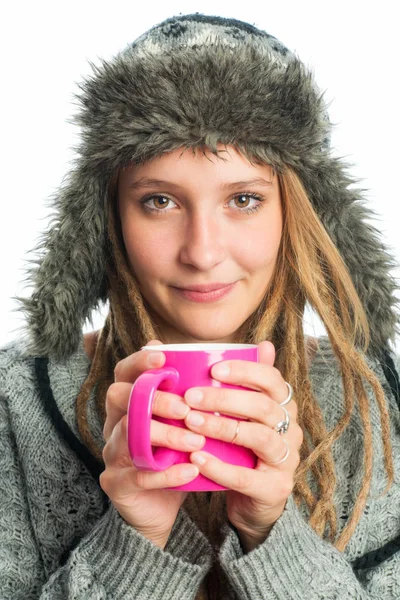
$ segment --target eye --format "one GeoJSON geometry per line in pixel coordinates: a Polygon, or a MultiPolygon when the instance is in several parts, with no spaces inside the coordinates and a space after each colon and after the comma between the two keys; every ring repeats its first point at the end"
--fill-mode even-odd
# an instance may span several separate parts
{"type": "Polygon", "coordinates": [[[170,203],[174,204],[172,200],[167,197],[163,195],[151,195],[153,196],[148,196],[142,199],[140,202],[145,210],[148,212],[158,213],[161,212],[167,212],[166,208],[170,203]],[[148,204],[153,203],[153,208],[148,204]]]}
{"type": "Polygon", "coordinates": [[[241,193],[232,198],[231,202],[234,201],[240,212],[249,213],[255,212],[261,208],[261,204],[265,199],[257,194],[253,193],[241,193]],[[251,205],[252,201],[257,203],[251,205]]]}
{"type": "Polygon", "coordinates": [[[252,199],[250,195],[246,194],[241,194],[233,198],[239,209],[240,208],[246,208],[249,206],[251,199],[252,199]]]}

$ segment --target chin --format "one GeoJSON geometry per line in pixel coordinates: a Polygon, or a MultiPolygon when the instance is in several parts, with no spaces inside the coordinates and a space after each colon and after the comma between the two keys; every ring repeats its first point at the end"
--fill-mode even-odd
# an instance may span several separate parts
{"type": "Polygon", "coordinates": [[[214,329],[210,330],[210,329],[206,327],[199,329],[194,330],[191,328],[186,330],[181,327],[179,331],[181,335],[188,339],[188,343],[192,342],[193,343],[197,342],[202,343],[216,343],[221,342],[232,343],[234,339],[235,335],[237,329],[214,329]]]}
{"type": "Polygon", "coordinates": [[[173,340],[168,343],[231,343],[235,341],[236,334],[245,321],[238,319],[238,315],[228,309],[224,311],[211,312],[207,315],[194,310],[190,313],[185,314],[185,310],[180,312],[180,320],[176,320],[176,315],[169,311],[163,315],[161,311],[157,313],[157,320],[162,330],[164,330],[166,339],[173,340]],[[226,323],[230,323],[229,328],[226,323]]]}

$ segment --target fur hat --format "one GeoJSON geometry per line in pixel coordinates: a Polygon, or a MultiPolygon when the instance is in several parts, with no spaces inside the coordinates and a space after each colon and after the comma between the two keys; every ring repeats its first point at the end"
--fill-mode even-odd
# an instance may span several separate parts
{"type": "Polygon", "coordinates": [[[330,153],[330,125],[323,96],[305,65],[277,39],[247,23],[236,20],[196,14],[171,18],[152,28],[110,61],[103,61],[81,85],[80,110],[76,120],[83,133],[74,167],[53,199],[55,214],[52,224],[37,246],[38,258],[28,270],[28,279],[34,289],[30,298],[21,299],[27,318],[32,354],[65,358],[76,350],[80,342],[84,322],[106,297],[105,268],[107,246],[106,209],[109,180],[116,168],[183,147],[206,146],[216,149],[217,144],[237,145],[270,164],[279,172],[285,164],[291,166],[300,178],[319,216],[344,260],[368,316],[371,329],[370,354],[381,355],[396,333],[395,282],[389,271],[395,265],[368,219],[374,215],[364,205],[361,191],[349,186],[355,182],[347,172],[348,165],[330,153]]]}

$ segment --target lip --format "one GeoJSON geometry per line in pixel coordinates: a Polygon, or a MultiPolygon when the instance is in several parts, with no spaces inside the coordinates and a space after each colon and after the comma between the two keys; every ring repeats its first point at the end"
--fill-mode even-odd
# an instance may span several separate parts
{"type": "Polygon", "coordinates": [[[193,302],[212,302],[226,296],[233,288],[237,284],[234,282],[230,284],[217,283],[213,284],[192,286],[189,288],[180,288],[174,287],[174,289],[183,297],[193,302]]]}
{"type": "Polygon", "coordinates": [[[212,291],[217,290],[233,285],[233,283],[211,283],[213,284],[198,285],[194,285],[183,288],[176,287],[178,288],[175,289],[178,289],[186,291],[191,291],[204,293],[212,291]]]}

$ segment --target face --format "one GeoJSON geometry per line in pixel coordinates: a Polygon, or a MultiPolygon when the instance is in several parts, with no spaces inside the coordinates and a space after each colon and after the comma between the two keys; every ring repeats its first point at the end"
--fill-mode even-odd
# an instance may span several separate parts
{"type": "Polygon", "coordinates": [[[123,237],[131,269],[138,281],[141,292],[151,308],[153,317],[160,329],[158,334],[164,343],[213,342],[238,342],[238,330],[259,305],[263,298],[274,270],[282,233],[282,209],[278,179],[269,166],[252,165],[247,159],[232,147],[223,147],[221,156],[189,150],[178,150],[155,158],[142,165],[125,168],[120,174],[118,186],[118,201],[123,237]]]}

